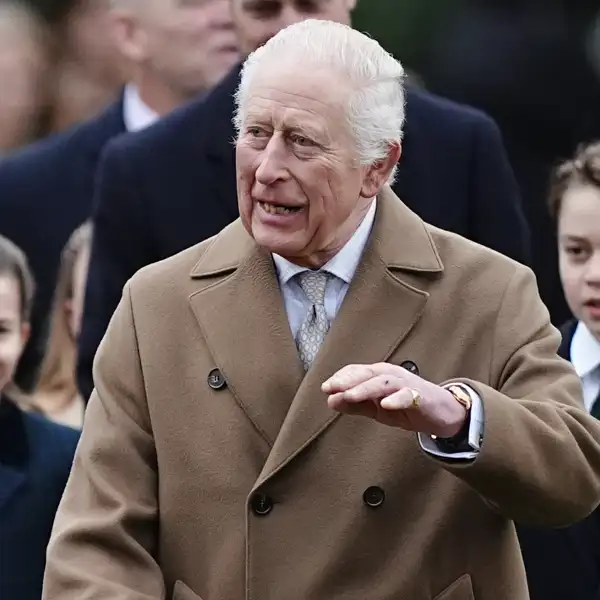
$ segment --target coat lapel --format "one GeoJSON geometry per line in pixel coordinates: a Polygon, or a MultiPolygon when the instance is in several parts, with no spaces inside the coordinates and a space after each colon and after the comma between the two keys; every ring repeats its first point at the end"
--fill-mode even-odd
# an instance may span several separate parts
{"type": "Polygon", "coordinates": [[[234,397],[252,423],[270,446],[274,442],[302,379],[304,373],[289,326],[271,255],[258,248],[246,233],[238,220],[219,235],[194,269],[192,276],[200,281],[201,289],[190,297],[191,306],[205,337],[206,342],[234,397]]]}
{"type": "Polygon", "coordinates": [[[256,487],[274,474],[328,428],[339,416],[328,408],[320,386],[325,379],[347,364],[385,361],[400,345],[421,317],[428,297],[427,284],[444,269],[425,224],[387,188],[379,197],[375,222],[365,252],[340,310],[315,361],[308,372],[304,373],[290,329],[273,261],[269,253],[257,247],[238,220],[219,234],[205,251],[191,275],[198,283],[198,289],[189,299],[211,353],[236,401],[271,448],[256,487]]]}
{"type": "Polygon", "coordinates": [[[25,482],[26,478],[25,472],[13,467],[7,466],[0,463],[0,511],[4,506],[19,490],[25,482]]]}
{"type": "Polygon", "coordinates": [[[442,272],[443,267],[432,240],[423,222],[399,201],[390,189],[386,188],[379,198],[375,223],[363,257],[339,312],[313,364],[302,381],[255,487],[260,486],[327,429],[340,416],[328,408],[321,384],[336,371],[349,364],[369,364],[387,360],[402,342],[421,317],[429,294],[415,285],[419,280],[413,276],[442,272]]]}

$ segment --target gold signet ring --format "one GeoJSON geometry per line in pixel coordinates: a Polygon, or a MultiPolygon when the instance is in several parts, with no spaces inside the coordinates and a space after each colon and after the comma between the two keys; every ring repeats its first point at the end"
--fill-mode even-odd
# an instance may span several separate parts
{"type": "Polygon", "coordinates": [[[412,395],[412,406],[415,408],[419,407],[422,399],[422,397],[418,390],[417,390],[413,388],[409,388],[412,395]]]}

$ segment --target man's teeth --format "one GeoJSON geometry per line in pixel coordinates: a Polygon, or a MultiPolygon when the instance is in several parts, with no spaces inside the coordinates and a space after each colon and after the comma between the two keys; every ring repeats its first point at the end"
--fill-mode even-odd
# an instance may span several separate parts
{"type": "Polygon", "coordinates": [[[261,203],[262,208],[269,214],[279,214],[277,215],[289,214],[298,210],[297,208],[292,208],[270,204],[265,203],[261,203]]]}

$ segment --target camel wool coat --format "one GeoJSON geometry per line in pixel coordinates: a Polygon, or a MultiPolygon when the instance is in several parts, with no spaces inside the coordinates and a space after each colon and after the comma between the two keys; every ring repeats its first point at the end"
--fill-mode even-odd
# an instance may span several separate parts
{"type": "Polygon", "coordinates": [[[600,424],[583,410],[579,380],[569,363],[556,356],[559,338],[539,297],[531,271],[499,254],[424,223],[387,188],[379,197],[375,222],[362,260],[339,312],[313,365],[305,375],[287,321],[272,256],[255,244],[238,220],[213,238],[171,258],[143,269],[129,281],[95,360],[95,383],[74,465],[57,517],[49,549],[43,599],[53,600],[527,600],[527,585],[513,520],[544,526],[563,526],[587,516],[600,503],[600,424]],[[463,380],[481,395],[486,425],[479,456],[471,462],[441,460],[421,450],[416,434],[329,410],[320,383],[346,364],[382,362],[401,364],[434,383],[463,380]]]}

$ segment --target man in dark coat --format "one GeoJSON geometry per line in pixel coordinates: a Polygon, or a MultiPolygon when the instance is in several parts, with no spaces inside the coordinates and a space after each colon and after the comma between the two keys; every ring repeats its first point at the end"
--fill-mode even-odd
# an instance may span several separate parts
{"type": "Polygon", "coordinates": [[[17,379],[22,388],[31,388],[44,352],[46,319],[50,310],[62,248],[75,228],[91,215],[94,180],[101,151],[110,139],[123,133],[141,130],[182,104],[214,86],[237,61],[239,54],[227,0],[210,0],[193,7],[161,2],[129,2],[117,0],[112,8],[116,35],[122,55],[132,67],[131,78],[121,98],[103,114],[66,132],[42,141],[0,162],[0,233],[11,239],[25,251],[39,287],[32,322],[32,338],[21,361],[17,379]]]}
{"type": "MultiPolygon", "coordinates": [[[[99,174],[94,221],[95,228],[80,348],[78,375],[81,390],[87,398],[92,390],[92,363],[97,348],[120,298],[123,285],[141,267],[164,258],[215,234],[238,217],[233,146],[233,95],[238,84],[239,72],[237,67],[206,99],[192,103],[146,131],[116,141],[108,146],[99,174]]],[[[407,95],[407,121],[397,182],[394,189],[404,202],[428,222],[463,235],[524,263],[529,261],[528,233],[521,207],[518,188],[504,151],[499,131],[493,121],[481,113],[410,88],[407,95]]],[[[349,23],[354,0],[252,2],[233,0],[232,6],[243,51],[249,52],[287,25],[309,17],[349,23]]]]}

